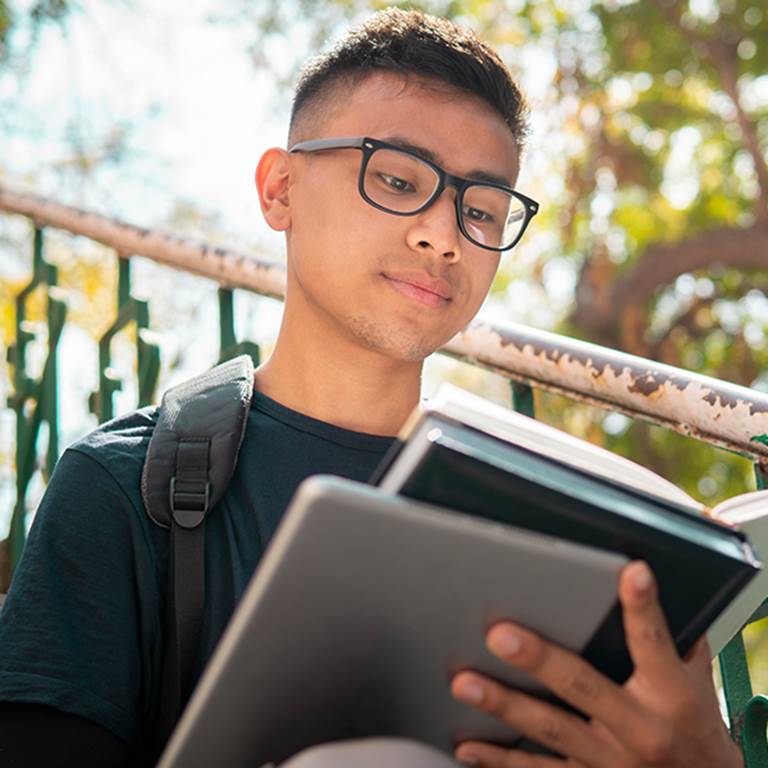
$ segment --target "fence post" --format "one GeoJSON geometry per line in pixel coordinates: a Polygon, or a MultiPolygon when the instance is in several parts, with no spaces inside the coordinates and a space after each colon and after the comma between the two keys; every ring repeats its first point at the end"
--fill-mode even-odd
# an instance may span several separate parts
{"type": "Polygon", "coordinates": [[[248,354],[252,359],[254,366],[258,366],[260,362],[260,349],[258,345],[250,341],[238,342],[234,322],[234,290],[220,287],[218,291],[220,334],[220,348],[219,363],[242,354],[248,354]]]}
{"type": "Polygon", "coordinates": [[[153,401],[160,369],[160,354],[159,347],[151,338],[149,327],[149,309],[148,302],[133,298],[131,291],[130,258],[118,255],[117,317],[99,340],[99,388],[89,399],[90,410],[103,422],[112,419],[114,415],[113,394],[122,389],[122,381],[111,368],[111,343],[116,334],[131,322],[136,322],[137,373],[138,379],[138,407],[149,404],[153,401]]]}
{"type": "Polygon", "coordinates": [[[44,474],[51,475],[58,457],[58,376],[57,351],[66,316],[66,304],[57,293],[58,269],[44,260],[44,230],[35,225],[33,243],[33,277],[16,298],[16,341],[8,350],[8,361],[12,365],[14,390],[7,403],[16,412],[16,499],[9,529],[8,551],[11,574],[21,557],[26,538],[27,494],[29,485],[38,467],[37,442],[42,422],[47,424],[48,436],[44,474]],[[27,374],[27,344],[35,339],[36,333],[27,320],[27,300],[39,285],[46,286],[47,354],[40,377],[35,380],[27,374]]]}
{"type": "Polygon", "coordinates": [[[535,419],[535,409],[533,389],[530,385],[512,381],[510,382],[512,397],[512,407],[515,411],[535,419]]]}

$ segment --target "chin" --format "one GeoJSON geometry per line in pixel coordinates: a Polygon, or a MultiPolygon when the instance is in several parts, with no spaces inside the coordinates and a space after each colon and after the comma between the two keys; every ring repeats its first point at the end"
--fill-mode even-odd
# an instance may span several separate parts
{"type": "Polygon", "coordinates": [[[446,341],[427,338],[412,328],[394,327],[390,324],[379,324],[369,318],[361,318],[348,318],[347,326],[354,337],[372,351],[376,351],[394,359],[409,363],[421,362],[438,349],[446,341]]]}

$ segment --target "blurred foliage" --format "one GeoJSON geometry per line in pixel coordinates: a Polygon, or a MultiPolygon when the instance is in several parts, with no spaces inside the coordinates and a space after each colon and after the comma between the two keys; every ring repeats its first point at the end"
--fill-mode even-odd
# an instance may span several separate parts
{"type": "Polygon", "coordinates": [[[768,619],[762,619],[746,628],[743,635],[749,660],[750,675],[753,691],[758,694],[768,691],[768,619]]]}
{"type": "Polygon", "coordinates": [[[8,44],[13,27],[17,24],[22,16],[31,23],[31,34],[25,49],[16,53],[28,54],[35,47],[40,26],[47,22],[62,22],[72,9],[74,4],[72,0],[37,0],[22,9],[16,7],[23,4],[13,2],[13,0],[0,0],[0,66],[7,64],[10,58],[10,48],[8,44]]]}
{"type": "MultiPolygon", "coordinates": [[[[68,310],[67,321],[86,331],[95,343],[113,321],[117,283],[116,259],[110,250],[92,241],[85,241],[81,247],[72,248],[72,238],[48,231],[46,240],[45,259],[58,267],[58,277],[59,295],[67,300],[68,310]]],[[[16,315],[15,298],[29,280],[4,280],[0,284],[0,338],[6,346],[14,342],[16,315]]],[[[46,303],[44,286],[38,286],[26,301],[26,321],[34,326],[46,324],[46,303]]]]}
{"type": "MultiPolygon", "coordinates": [[[[23,287],[25,281],[5,279],[0,284],[0,339],[3,349],[7,349],[15,340],[15,298],[23,287]]],[[[0,364],[4,364],[3,360],[0,364]]]]}
{"type": "Polygon", "coordinates": [[[6,43],[10,29],[11,23],[11,17],[10,10],[5,0],[0,0],[0,63],[4,59],[6,50],[6,43]]]}
{"type": "MultiPolygon", "coordinates": [[[[15,149],[20,138],[23,144],[41,145],[46,158],[25,182],[36,182],[41,177],[54,177],[63,198],[74,187],[81,202],[87,198],[86,191],[91,192],[90,198],[107,197],[98,171],[126,164],[131,160],[130,142],[132,127],[132,116],[113,121],[102,127],[106,121],[91,120],[88,105],[83,102],[77,88],[71,90],[71,110],[60,135],[56,133],[57,120],[48,124],[45,116],[40,116],[43,125],[36,124],[34,109],[28,102],[27,89],[43,59],[38,56],[47,28],[57,33],[74,52],[77,43],[68,37],[72,14],[87,16],[86,4],[71,0],[0,0],[0,147],[5,142],[15,149]]],[[[14,165],[0,153],[0,174],[14,165]]],[[[70,77],[77,76],[75,68],[66,73],[70,77]]],[[[56,114],[56,105],[52,105],[51,113],[56,114]]],[[[127,4],[131,0],[119,0],[127,4]]]]}
{"type": "MultiPolygon", "coordinates": [[[[744,233],[754,232],[754,243],[765,243],[768,190],[765,159],[767,99],[755,107],[755,82],[768,73],[768,51],[757,42],[768,37],[768,12],[756,2],[687,3],[659,0],[655,2],[596,2],[590,7],[589,20],[571,16],[560,26],[559,104],[565,103],[564,128],[574,139],[572,152],[567,152],[559,248],[581,262],[575,306],[563,330],[702,373],[751,386],[768,385],[768,298],[768,261],[758,270],[756,255],[744,233]],[[686,241],[717,229],[718,240],[699,239],[693,259],[685,250],[686,241]],[[741,248],[728,248],[728,242],[744,242],[741,248]]],[[[598,412],[593,416],[603,427],[605,444],[661,472],[709,504],[754,485],[748,463],[663,430],[621,420],[598,412]]]]}

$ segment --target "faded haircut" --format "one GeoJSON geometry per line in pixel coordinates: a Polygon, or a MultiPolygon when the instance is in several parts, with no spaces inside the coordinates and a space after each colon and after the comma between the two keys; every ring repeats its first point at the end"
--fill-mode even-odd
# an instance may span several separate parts
{"type": "Polygon", "coordinates": [[[475,95],[491,106],[503,119],[521,151],[528,133],[526,101],[510,72],[497,53],[471,31],[460,27],[450,21],[418,12],[391,8],[375,14],[360,26],[352,30],[334,46],[309,62],[301,72],[293,101],[289,134],[289,143],[315,136],[298,136],[307,121],[319,120],[325,112],[346,90],[345,85],[355,86],[374,72],[393,72],[406,76],[413,75],[475,95]]]}

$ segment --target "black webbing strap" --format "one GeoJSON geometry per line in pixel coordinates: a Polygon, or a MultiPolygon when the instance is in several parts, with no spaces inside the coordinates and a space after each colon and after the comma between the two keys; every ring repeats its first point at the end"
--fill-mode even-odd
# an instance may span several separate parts
{"type": "Polygon", "coordinates": [[[199,647],[200,633],[205,597],[204,541],[205,526],[204,522],[210,500],[209,461],[210,443],[208,439],[186,439],[179,442],[176,457],[176,469],[170,483],[170,504],[172,515],[169,549],[166,631],[164,654],[161,705],[159,729],[166,739],[171,732],[191,693],[190,682],[199,647]]]}
{"type": "Polygon", "coordinates": [[[141,493],[148,515],[153,522],[169,530],[168,571],[163,637],[163,657],[158,708],[152,731],[141,743],[158,756],[170,736],[191,693],[195,676],[205,598],[204,539],[205,517],[223,497],[236,466],[238,454],[245,432],[253,389],[253,361],[246,355],[230,360],[169,389],[163,396],[149,444],[141,478],[141,493]]]}

